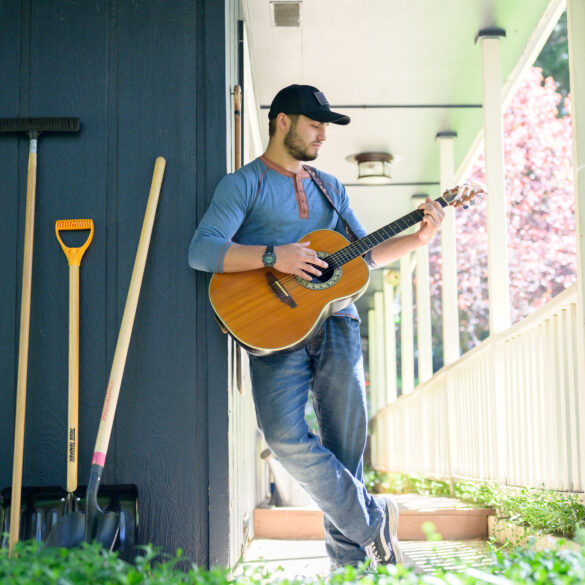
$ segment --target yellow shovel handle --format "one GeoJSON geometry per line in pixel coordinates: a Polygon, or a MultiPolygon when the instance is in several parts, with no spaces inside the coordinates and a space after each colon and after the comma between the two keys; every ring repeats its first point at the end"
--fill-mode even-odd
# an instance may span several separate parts
{"type": "Polygon", "coordinates": [[[75,265],[80,266],[81,260],[86,250],[92,241],[94,232],[94,224],[92,219],[74,219],[72,220],[57,220],[55,227],[56,235],[63,250],[68,260],[69,265],[75,265]],[[84,244],[80,247],[74,248],[65,246],[60,236],[60,231],[66,231],[68,230],[90,230],[89,236],[84,244]]]}
{"type": "Polygon", "coordinates": [[[81,260],[93,237],[95,227],[92,219],[75,219],[73,220],[60,220],[56,222],[55,229],[57,238],[67,258],[69,266],[69,347],[68,400],[67,460],[67,489],[69,493],[74,492],[77,488],[78,452],[78,414],[79,392],[79,273],[81,260]],[[82,246],[75,248],[66,246],[60,236],[60,231],[71,231],[74,230],[90,230],[89,236],[82,246]]]}
{"type": "Polygon", "coordinates": [[[67,492],[72,493],[77,489],[78,447],[78,433],[79,373],[79,265],[69,264],[69,359],[68,388],[68,416],[67,439],[67,492]]]}

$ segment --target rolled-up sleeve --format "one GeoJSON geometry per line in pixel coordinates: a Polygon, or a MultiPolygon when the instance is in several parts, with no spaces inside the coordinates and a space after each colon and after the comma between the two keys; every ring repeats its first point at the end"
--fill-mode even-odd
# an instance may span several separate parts
{"type": "Polygon", "coordinates": [[[231,174],[222,178],[215,191],[210,205],[203,217],[196,230],[189,247],[189,263],[192,268],[208,272],[223,272],[223,262],[227,251],[232,242],[232,238],[237,232],[246,216],[247,200],[244,179],[231,174]]]}

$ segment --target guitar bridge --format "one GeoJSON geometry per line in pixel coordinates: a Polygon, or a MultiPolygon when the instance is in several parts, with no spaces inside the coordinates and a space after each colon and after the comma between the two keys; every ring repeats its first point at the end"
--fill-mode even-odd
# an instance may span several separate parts
{"type": "Polygon", "coordinates": [[[265,274],[268,284],[272,291],[279,300],[287,305],[292,308],[296,308],[297,305],[292,296],[288,292],[282,283],[268,270],[265,274]]]}

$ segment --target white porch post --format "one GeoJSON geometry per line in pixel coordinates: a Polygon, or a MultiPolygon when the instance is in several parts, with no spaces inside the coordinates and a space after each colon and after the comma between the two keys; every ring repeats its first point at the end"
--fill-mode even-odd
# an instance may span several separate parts
{"type": "MultiPolygon", "coordinates": [[[[423,383],[430,379],[433,374],[432,351],[431,309],[430,298],[429,259],[428,247],[425,246],[417,249],[416,254],[416,283],[417,331],[418,367],[418,373],[419,383],[423,383]]],[[[425,200],[426,196],[412,198],[416,207],[420,202],[425,200]]]]}
{"type": "Polygon", "coordinates": [[[387,405],[397,399],[397,371],[396,348],[395,320],[394,313],[394,291],[395,287],[399,282],[399,274],[395,271],[385,270],[383,278],[384,311],[385,347],[386,398],[387,405]]]}
{"type": "MultiPolygon", "coordinates": [[[[506,35],[503,29],[484,29],[479,32],[476,38],[480,40],[482,55],[484,149],[485,155],[487,199],[488,269],[488,281],[490,312],[490,335],[494,335],[508,329],[511,324],[511,306],[509,292],[509,282],[504,154],[502,111],[500,54],[499,50],[500,38],[506,35]]],[[[496,437],[496,472],[498,481],[505,482],[509,474],[507,445],[510,430],[506,423],[505,417],[501,416],[495,421],[493,431],[496,437]]],[[[504,353],[496,351],[494,355],[495,395],[496,407],[498,411],[505,412],[508,389],[505,376],[504,353]]]]}
{"type": "Polygon", "coordinates": [[[414,356],[413,323],[413,306],[412,283],[411,254],[407,254],[400,259],[400,282],[401,304],[401,360],[402,394],[405,395],[413,391],[414,387],[414,356]]]}
{"type": "MultiPolygon", "coordinates": [[[[456,361],[460,355],[458,307],[457,302],[457,269],[454,209],[450,207],[445,208],[446,216],[441,227],[442,271],[442,312],[443,348],[444,365],[448,365],[456,361]]],[[[441,193],[452,186],[454,174],[454,138],[458,135],[453,132],[442,132],[437,134],[440,151],[440,179],[441,193]]]]}
{"type": "Polygon", "coordinates": [[[386,379],[385,356],[385,345],[386,339],[385,322],[384,299],[383,291],[374,293],[374,305],[376,325],[376,361],[377,365],[376,370],[376,382],[377,386],[376,390],[377,396],[377,411],[383,408],[387,405],[386,396],[386,379]]]}
{"type": "Polygon", "coordinates": [[[376,317],[376,312],[373,308],[368,311],[368,354],[369,376],[369,396],[370,418],[374,416],[378,411],[379,393],[377,353],[377,333],[378,325],[376,317]]]}
{"type": "Polygon", "coordinates": [[[508,259],[504,158],[501,88],[501,73],[499,43],[500,37],[505,36],[505,31],[498,29],[484,29],[477,34],[481,44],[482,58],[484,138],[487,192],[488,274],[490,313],[490,334],[494,335],[510,327],[511,322],[508,259]]]}
{"type": "MultiPolygon", "coordinates": [[[[568,36],[573,143],[573,154],[576,228],[577,244],[577,278],[578,296],[577,307],[578,329],[577,335],[579,355],[583,356],[585,352],[585,105],[583,101],[585,97],[585,39],[583,35],[585,28],[585,3],[581,0],[567,0],[568,36]]],[[[585,366],[580,359],[579,380],[579,401],[582,406],[585,393],[585,366]]],[[[585,474],[585,430],[581,426],[580,437],[581,451],[582,455],[581,472],[585,474]]]]}

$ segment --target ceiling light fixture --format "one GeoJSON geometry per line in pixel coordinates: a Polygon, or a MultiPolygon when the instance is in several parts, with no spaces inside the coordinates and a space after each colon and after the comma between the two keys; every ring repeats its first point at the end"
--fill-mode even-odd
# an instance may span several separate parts
{"type": "Polygon", "coordinates": [[[361,153],[349,156],[347,160],[351,162],[356,162],[358,166],[358,182],[369,185],[379,185],[391,183],[391,164],[394,159],[393,155],[383,152],[369,152],[367,153],[361,153]]]}

